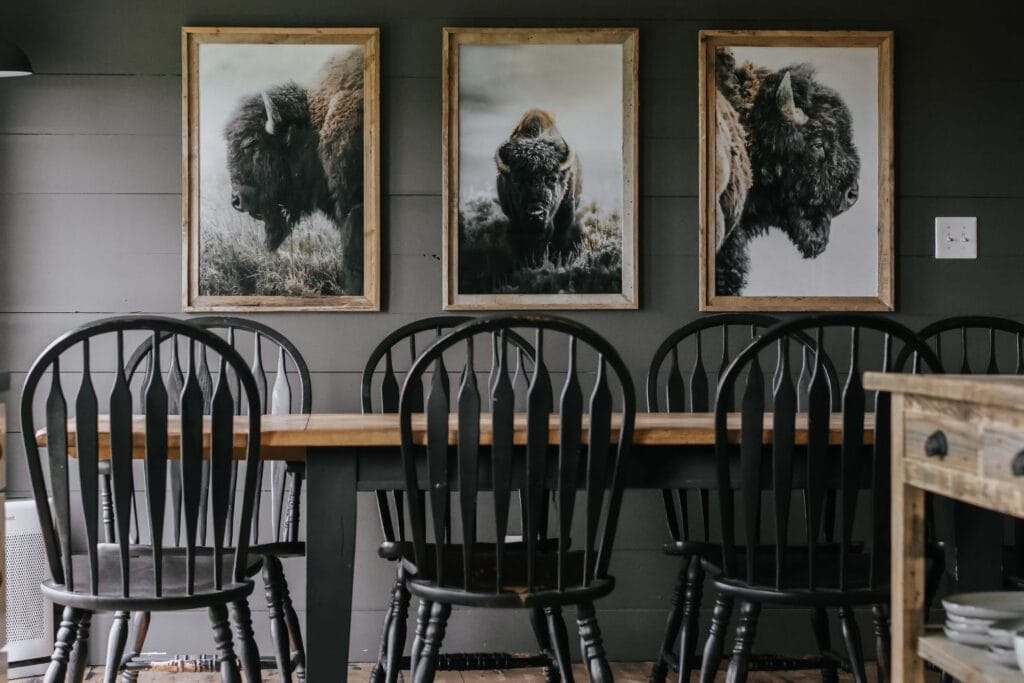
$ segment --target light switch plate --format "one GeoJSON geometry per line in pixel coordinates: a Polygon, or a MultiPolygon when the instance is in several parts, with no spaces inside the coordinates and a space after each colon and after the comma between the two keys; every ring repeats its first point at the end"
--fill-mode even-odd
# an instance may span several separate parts
{"type": "Polygon", "coordinates": [[[935,222],[935,259],[977,259],[977,217],[936,217],[935,222]]]}

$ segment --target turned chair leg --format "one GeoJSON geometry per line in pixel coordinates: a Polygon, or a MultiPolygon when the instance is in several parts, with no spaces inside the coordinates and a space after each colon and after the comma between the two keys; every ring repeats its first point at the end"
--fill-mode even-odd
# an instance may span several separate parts
{"type": "Polygon", "coordinates": [[[216,659],[222,683],[242,683],[232,639],[232,635],[228,617],[228,608],[224,605],[219,605],[208,608],[209,617],[214,633],[216,652],[216,659]]]}
{"type": "Polygon", "coordinates": [[[614,680],[603,645],[602,635],[598,624],[594,608],[592,603],[586,602],[577,606],[577,618],[581,647],[581,653],[589,680],[594,683],[610,683],[614,680]]]}
{"type": "Polygon", "coordinates": [[[258,683],[262,680],[261,673],[260,655],[255,640],[252,624],[251,612],[246,598],[230,603],[230,613],[235,632],[235,638],[238,643],[239,655],[242,671],[250,683],[258,683]]]}
{"type": "MultiPolygon", "coordinates": [[[[822,607],[816,607],[812,609],[811,618],[813,633],[819,653],[824,656],[832,651],[831,636],[830,627],[827,610],[822,607]]],[[[835,683],[839,680],[836,668],[832,666],[823,666],[821,673],[823,683],[835,683]]]]}
{"type": "Polygon", "coordinates": [[[679,661],[679,681],[689,681],[693,671],[693,663],[696,653],[699,628],[699,618],[703,595],[703,586],[705,578],[705,571],[700,557],[693,557],[690,561],[690,565],[687,573],[686,586],[683,601],[682,627],[680,632],[679,661]]]}
{"type": "Polygon", "coordinates": [[[854,610],[848,606],[844,606],[839,609],[843,636],[853,675],[856,683],[866,683],[867,679],[859,629],[855,619],[854,610]]]}
{"type": "Polygon", "coordinates": [[[759,603],[743,601],[740,606],[740,610],[733,653],[727,674],[726,683],[741,683],[747,679],[749,657],[755,637],[757,623],[761,608],[759,603]]]}
{"type": "Polygon", "coordinates": [[[387,625],[385,658],[386,683],[397,683],[401,667],[401,658],[406,644],[408,612],[411,596],[406,586],[406,578],[404,570],[400,567],[397,573],[389,610],[390,614],[387,625]]]}
{"type": "Polygon", "coordinates": [[[116,611],[114,616],[108,637],[107,653],[104,674],[104,683],[115,683],[122,661],[128,634],[128,622],[130,615],[128,611],[116,611]]]}
{"type": "Polygon", "coordinates": [[[73,648],[70,655],[68,667],[68,680],[79,683],[83,680],[88,662],[88,649],[92,614],[88,612],[82,612],[78,624],[78,629],[73,648]]]}
{"type": "Polygon", "coordinates": [[[731,615],[733,604],[733,599],[725,595],[719,595],[716,599],[712,620],[704,650],[700,679],[700,683],[714,683],[722,657],[725,637],[731,615]]]}
{"type": "Polygon", "coordinates": [[[280,679],[284,681],[291,681],[291,661],[289,645],[289,636],[284,614],[282,591],[284,580],[282,567],[279,559],[272,556],[264,556],[263,575],[265,594],[275,659],[280,679]]]}
{"type": "MultiPolygon", "coordinates": [[[[684,557],[677,574],[676,584],[671,599],[671,608],[668,616],[661,646],[648,678],[649,683],[664,683],[671,665],[673,649],[679,637],[683,619],[683,604],[686,591],[689,565],[692,558],[684,557]]],[[[682,676],[682,669],[680,667],[680,681],[686,681],[682,676]]],[[[679,663],[682,667],[682,652],[681,650],[679,663]]]]}
{"type": "Polygon", "coordinates": [[[550,641],[557,666],[557,671],[563,683],[573,683],[572,663],[567,630],[561,607],[548,607],[543,609],[546,619],[550,641]]]}
{"type": "Polygon", "coordinates": [[[283,612],[292,649],[292,670],[299,683],[305,683],[305,668],[306,656],[300,621],[295,611],[286,580],[281,585],[283,612]]]}
{"type": "Polygon", "coordinates": [[[132,649],[122,658],[121,665],[122,670],[121,675],[121,679],[122,683],[133,683],[138,680],[139,675],[138,671],[125,668],[130,661],[139,656],[144,649],[150,623],[151,619],[151,612],[137,611],[132,613],[132,631],[134,635],[132,649]]]}
{"type": "Polygon", "coordinates": [[[412,679],[414,683],[428,683],[434,680],[439,653],[445,633],[448,620],[452,609],[450,604],[437,602],[432,605],[423,643],[423,647],[419,657],[418,663],[412,679]]]}
{"type": "Polygon", "coordinates": [[[545,683],[558,683],[560,678],[556,656],[550,633],[546,614],[543,608],[535,607],[530,610],[530,623],[541,653],[548,659],[548,663],[544,666],[543,671],[545,683]]]}
{"type": "Polygon", "coordinates": [[[889,680],[890,664],[890,628],[885,606],[880,603],[872,606],[875,635],[876,653],[879,683],[884,683],[889,680]]]}
{"type": "Polygon", "coordinates": [[[83,611],[70,607],[64,607],[62,619],[58,630],[51,661],[44,678],[44,683],[61,683],[66,680],[69,658],[77,636],[78,626],[83,611]]]}
{"type": "Polygon", "coordinates": [[[432,607],[432,603],[426,600],[420,599],[417,611],[417,617],[413,640],[410,651],[410,679],[414,676],[418,666],[419,659],[423,649],[426,634],[426,630],[432,607]]]}

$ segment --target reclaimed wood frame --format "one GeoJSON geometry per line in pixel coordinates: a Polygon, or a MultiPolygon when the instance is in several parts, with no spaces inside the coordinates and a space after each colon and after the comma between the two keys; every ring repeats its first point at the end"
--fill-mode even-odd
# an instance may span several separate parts
{"type": "Polygon", "coordinates": [[[182,239],[182,304],[184,312],[379,311],[381,307],[380,263],[381,204],[380,85],[380,30],[376,28],[259,28],[237,27],[182,27],[182,156],[183,198],[182,239]],[[202,43],[321,44],[358,45],[363,46],[364,88],[364,225],[364,286],[362,295],[309,297],[271,296],[212,296],[199,294],[199,151],[198,109],[199,103],[198,48],[202,43]]]}
{"type": "Polygon", "coordinates": [[[446,310],[639,309],[639,177],[639,101],[638,96],[639,28],[462,28],[444,27],[443,32],[442,191],[443,265],[443,303],[446,310]],[[622,262],[622,291],[618,293],[486,294],[461,294],[458,289],[459,125],[459,48],[463,45],[527,45],[531,44],[621,44],[623,48],[623,159],[622,262]]]}
{"type": "Polygon", "coordinates": [[[706,30],[699,33],[699,126],[700,153],[699,194],[700,213],[699,268],[699,310],[704,311],[893,311],[895,307],[894,286],[894,225],[893,58],[893,31],[761,31],[706,30]],[[713,197],[715,172],[716,118],[714,93],[716,48],[728,46],[831,47],[875,47],[878,52],[878,290],[877,296],[720,296],[715,293],[715,215],[717,203],[713,197]]]}

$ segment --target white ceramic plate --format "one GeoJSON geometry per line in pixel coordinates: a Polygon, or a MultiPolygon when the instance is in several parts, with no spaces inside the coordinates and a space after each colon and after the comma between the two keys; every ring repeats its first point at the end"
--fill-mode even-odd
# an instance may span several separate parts
{"type": "Polygon", "coordinates": [[[971,618],[996,620],[1024,618],[1024,591],[995,591],[987,592],[963,593],[949,596],[943,599],[943,606],[948,613],[971,618]]]}
{"type": "Polygon", "coordinates": [[[964,616],[952,613],[945,613],[947,623],[955,623],[959,624],[979,626],[983,625],[990,626],[1000,620],[988,619],[983,619],[964,616]]]}
{"type": "Polygon", "coordinates": [[[1017,669],[1017,660],[1015,650],[1011,648],[1009,649],[990,645],[987,651],[987,656],[998,663],[1017,669]]]}
{"type": "MultiPolygon", "coordinates": [[[[955,621],[951,620],[947,620],[945,627],[946,629],[960,633],[975,633],[989,635],[992,623],[1000,623],[998,622],[992,622],[985,620],[980,621],[964,622],[955,621]]],[[[1009,638],[1012,645],[1012,631],[1009,638]]]]}
{"type": "Polygon", "coordinates": [[[978,633],[955,631],[948,628],[944,628],[945,635],[952,640],[963,644],[978,647],[987,647],[993,643],[992,638],[986,633],[978,633]]]}
{"type": "Polygon", "coordinates": [[[1012,620],[1004,620],[995,622],[988,628],[988,632],[992,639],[993,644],[1001,648],[1008,649],[1012,649],[1014,640],[1015,633],[1024,628],[1024,619],[1016,619],[1012,620]]]}

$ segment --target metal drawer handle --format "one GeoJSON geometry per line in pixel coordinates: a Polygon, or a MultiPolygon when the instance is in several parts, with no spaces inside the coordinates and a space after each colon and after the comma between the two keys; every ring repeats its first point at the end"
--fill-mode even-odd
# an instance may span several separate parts
{"type": "Polygon", "coordinates": [[[1016,454],[1012,462],[1012,472],[1014,476],[1024,476],[1024,449],[1016,454]]]}
{"type": "MultiPolygon", "coordinates": [[[[948,453],[948,444],[946,436],[941,430],[937,430],[928,437],[925,443],[925,452],[928,457],[945,457],[948,453]]],[[[1024,462],[1021,467],[1024,468],[1024,462]]]]}

